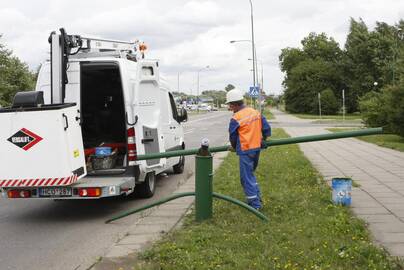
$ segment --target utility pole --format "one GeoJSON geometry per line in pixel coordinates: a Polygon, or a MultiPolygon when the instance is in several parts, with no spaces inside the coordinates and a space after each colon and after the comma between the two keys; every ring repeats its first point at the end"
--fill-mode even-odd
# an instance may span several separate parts
{"type": "Polygon", "coordinates": [[[346,90],[342,89],[342,99],[343,103],[342,105],[343,119],[343,123],[345,120],[345,91],[346,90]]]}
{"type": "Polygon", "coordinates": [[[321,96],[320,92],[318,92],[318,96],[319,110],[319,114],[320,120],[322,118],[321,107],[321,96]]]}

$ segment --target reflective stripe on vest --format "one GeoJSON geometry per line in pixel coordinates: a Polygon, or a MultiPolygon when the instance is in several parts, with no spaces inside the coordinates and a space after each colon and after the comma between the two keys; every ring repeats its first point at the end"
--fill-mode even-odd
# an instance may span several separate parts
{"type": "Polygon", "coordinates": [[[238,132],[239,139],[240,143],[240,150],[245,151],[252,149],[261,148],[262,132],[262,127],[261,116],[259,112],[251,108],[247,107],[239,111],[234,114],[233,119],[237,121],[239,125],[238,132]]]}

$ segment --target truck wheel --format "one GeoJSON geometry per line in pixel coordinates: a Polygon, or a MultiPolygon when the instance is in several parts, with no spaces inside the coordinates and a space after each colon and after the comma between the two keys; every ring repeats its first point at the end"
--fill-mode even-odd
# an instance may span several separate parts
{"type": "Polygon", "coordinates": [[[145,181],[139,185],[135,188],[136,192],[137,195],[142,198],[149,198],[153,196],[155,192],[156,187],[155,183],[156,179],[155,172],[149,172],[146,176],[145,181]]]}
{"type": "Polygon", "coordinates": [[[173,166],[173,170],[175,174],[179,174],[183,173],[185,164],[185,158],[186,157],[182,156],[181,155],[179,163],[173,166]]]}

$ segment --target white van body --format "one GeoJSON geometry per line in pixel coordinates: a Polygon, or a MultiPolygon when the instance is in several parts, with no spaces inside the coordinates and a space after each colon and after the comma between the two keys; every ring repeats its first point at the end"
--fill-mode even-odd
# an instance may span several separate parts
{"type": "Polygon", "coordinates": [[[156,175],[174,168],[174,172],[181,173],[184,166],[184,157],[178,157],[136,161],[136,155],[185,149],[183,128],[180,123],[188,118],[178,114],[174,100],[169,87],[160,76],[158,61],[131,57],[119,50],[88,50],[74,55],[69,55],[66,70],[67,78],[64,96],[60,105],[61,95],[52,85],[55,81],[55,65],[47,61],[41,66],[35,91],[43,93],[44,105],[31,108],[8,108],[0,110],[0,147],[2,153],[0,157],[0,188],[4,198],[36,198],[79,199],[98,198],[133,193],[137,185],[142,197],[151,197],[154,193],[154,180],[156,175]],[[107,156],[97,156],[98,147],[109,147],[113,153],[107,156]]]}

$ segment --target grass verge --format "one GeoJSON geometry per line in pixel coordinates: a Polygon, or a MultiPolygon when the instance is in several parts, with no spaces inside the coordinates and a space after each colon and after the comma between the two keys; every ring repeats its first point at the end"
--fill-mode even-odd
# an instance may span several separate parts
{"type": "MultiPolygon", "coordinates": [[[[398,136],[399,135],[388,134],[385,134],[381,135],[372,135],[360,137],[357,137],[358,139],[371,143],[384,147],[404,152],[404,137],[398,136]]],[[[328,130],[332,132],[339,132],[343,131],[354,130],[355,129],[339,128],[330,128],[326,130],[328,130]]]]}
{"type": "MultiPolygon", "coordinates": [[[[182,228],[168,235],[149,250],[142,254],[134,267],[136,269],[401,269],[401,262],[390,256],[383,250],[372,244],[369,234],[363,222],[353,216],[348,208],[334,205],[331,201],[331,191],[295,144],[286,146],[274,147],[261,153],[260,164],[256,173],[263,194],[264,206],[263,213],[270,218],[269,223],[264,223],[248,212],[227,202],[214,200],[214,217],[207,222],[195,223],[193,213],[187,217],[182,228]]],[[[238,157],[232,152],[225,160],[214,176],[214,191],[222,194],[229,195],[240,200],[244,199],[238,176],[238,157]]],[[[274,129],[273,137],[286,137],[285,133],[279,129],[274,129]]]]}
{"type": "MultiPolygon", "coordinates": [[[[305,114],[293,114],[293,115],[299,118],[306,119],[308,119],[326,120],[327,119],[338,120],[342,121],[343,120],[343,116],[341,115],[322,115],[322,118],[320,119],[319,115],[305,114]]],[[[361,120],[361,115],[359,114],[349,114],[345,115],[345,120],[361,120]]]]}
{"type": "Polygon", "coordinates": [[[275,119],[276,118],[272,112],[271,112],[269,107],[266,107],[264,110],[264,111],[263,115],[265,116],[267,120],[271,121],[275,119]]]}

